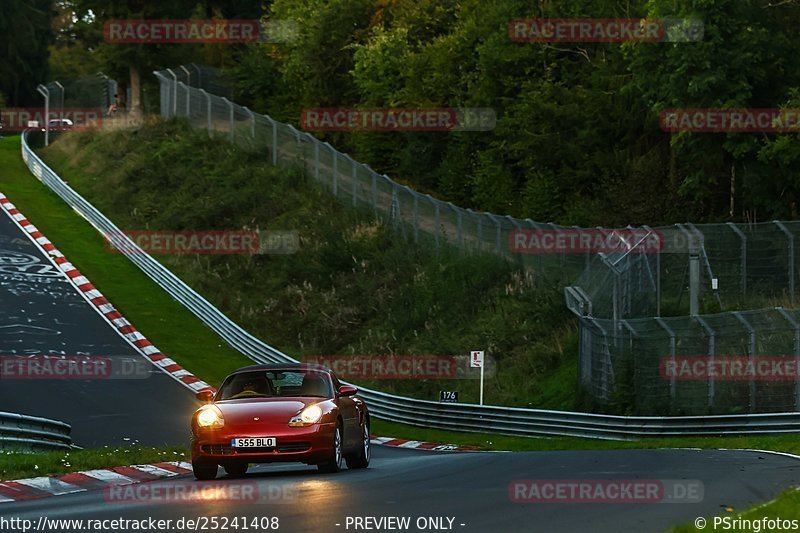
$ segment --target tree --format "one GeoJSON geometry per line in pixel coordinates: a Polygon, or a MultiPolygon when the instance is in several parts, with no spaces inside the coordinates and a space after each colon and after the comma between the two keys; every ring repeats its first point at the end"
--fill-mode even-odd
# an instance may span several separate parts
{"type": "Polygon", "coordinates": [[[38,101],[39,97],[35,90],[37,85],[46,81],[48,74],[48,46],[52,40],[51,22],[54,13],[51,7],[51,0],[4,0],[0,6],[0,93],[4,93],[12,106],[32,105],[38,101]]]}

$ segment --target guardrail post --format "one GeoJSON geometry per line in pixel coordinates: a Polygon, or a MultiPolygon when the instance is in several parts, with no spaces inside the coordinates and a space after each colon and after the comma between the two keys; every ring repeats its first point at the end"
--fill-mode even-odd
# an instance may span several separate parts
{"type": "MultiPolygon", "coordinates": [[[[749,336],[749,360],[751,365],[755,367],[756,335],[754,328],[751,325],[740,312],[735,311],[731,313],[745,328],[748,332],[749,336]]],[[[749,381],[749,392],[750,412],[753,413],[756,407],[755,388],[755,382],[752,376],[749,381]]]]}

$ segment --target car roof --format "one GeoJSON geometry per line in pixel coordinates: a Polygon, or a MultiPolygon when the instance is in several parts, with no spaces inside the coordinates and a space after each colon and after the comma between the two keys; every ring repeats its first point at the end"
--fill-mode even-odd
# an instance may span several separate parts
{"type": "Polygon", "coordinates": [[[301,371],[312,370],[320,372],[325,372],[330,374],[333,372],[328,368],[317,364],[295,363],[274,363],[268,364],[253,365],[240,368],[232,372],[231,375],[245,372],[263,370],[290,370],[301,371]]]}

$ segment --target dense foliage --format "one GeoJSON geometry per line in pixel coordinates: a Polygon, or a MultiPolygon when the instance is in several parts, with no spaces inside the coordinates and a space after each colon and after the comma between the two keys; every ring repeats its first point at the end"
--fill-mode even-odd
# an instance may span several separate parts
{"type": "Polygon", "coordinates": [[[666,133],[659,126],[659,112],[666,108],[709,107],[793,107],[800,98],[796,24],[800,3],[762,0],[687,0],[539,2],[462,0],[276,0],[269,8],[269,17],[298,21],[300,37],[289,44],[251,46],[232,71],[238,82],[240,103],[297,124],[302,108],[325,106],[460,107],[493,107],[499,119],[493,132],[327,134],[328,141],[380,170],[460,205],[544,221],[586,225],[651,224],[674,221],[730,220],[796,217],[795,199],[800,179],[800,152],[794,134],[716,133],[666,133]],[[681,18],[702,20],[704,33],[700,42],[612,43],[516,43],[508,38],[508,21],[520,17],[681,18]]]}

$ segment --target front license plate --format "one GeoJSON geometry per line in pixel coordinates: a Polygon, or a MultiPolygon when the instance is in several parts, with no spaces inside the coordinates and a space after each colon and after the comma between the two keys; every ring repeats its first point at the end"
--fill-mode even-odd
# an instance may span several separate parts
{"type": "Polygon", "coordinates": [[[237,448],[268,448],[276,446],[276,437],[260,437],[258,438],[232,438],[232,447],[237,448]]]}

